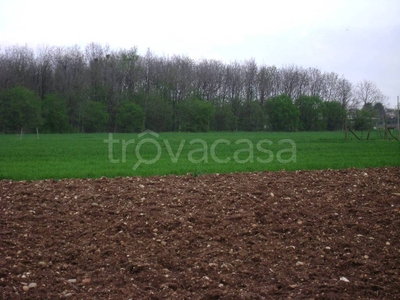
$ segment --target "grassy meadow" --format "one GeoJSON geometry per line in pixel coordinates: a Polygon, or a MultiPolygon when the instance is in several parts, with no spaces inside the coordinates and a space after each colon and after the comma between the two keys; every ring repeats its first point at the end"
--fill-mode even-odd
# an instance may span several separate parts
{"type": "Polygon", "coordinates": [[[361,168],[369,167],[400,166],[400,142],[394,140],[386,141],[381,139],[377,132],[371,133],[371,140],[357,140],[349,134],[349,140],[344,140],[344,132],[296,132],[292,133],[258,132],[175,133],[159,133],[145,132],[141,134],[134,133],[128,134],[42,134],[38,140],[35,134],[26,134],[21,139],[16,135],[0,135],[0,179],[26,180],[47,179],[111,177],[124,176],[143,176],[192,173],[194,176],[206,173],[225,173],[269,170],[274,171],[280,170],[341,169],[352,167],[361,168]]]}

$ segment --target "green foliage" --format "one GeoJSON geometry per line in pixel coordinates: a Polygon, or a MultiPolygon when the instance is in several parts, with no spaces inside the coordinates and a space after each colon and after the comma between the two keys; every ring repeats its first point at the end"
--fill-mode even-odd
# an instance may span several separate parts
{"type": "Polygon", "coordinates": [[[380,103],[375,103],[373,106],[374,115],[377,119],[377,123],[380,124],[384,124],[385,120],[385,109],[382,103],[378,102],[380,103]]]}
{"type": "Polygon", "coordinates": [[[228,104],[222,104],[221,106],[217,106],[215,110],[213,129],[217,131],[233,131],[237,129],[237,118],[234,114],[232,110],[232,106],[228,104]]]}
{"type": "Polygon", "coordinates": [[[120,107],[117,114],[117,121],[116,121],[118,128],[118,132],[140,132],[144,130],[144,125],[145,115],[143,109],[139,106],[131,102],[124,102],[120,107]]]}
{"type": "Polygon", "coordinates": [[[173,111],[172,107],[168,102],[163,100],[160,96],[155,95],[149,97],[147,102],[146,117],[145,122],[146,128],[156,132],[167,132],[172,130],[172,121],[173,111]]]}
{"type": "Polygon", "coordinates": [[[264,113],[262,108],[257,101],[246,101],[241,105],[239,113],[239,121],[238,119],[239,126],[239,130],[248,131],[260,131],[264,129],[265,121],[264,113]]]}
{"type": "Polygon", "coordinates": [[[346,116],[346,112],[345,110],[339,102],[335,101],[328,101],[323,103],[323,109],[322,107],[323,114],[323,118],[325,127],[324,129],[329,131],[340,130],[343,128],[343,123],[344,119],[346,116]]]}
{"type": "Polygon", "coordinates": [[[291,98],[284,94],[268,99],[265,104],[265,108],[267,116],[267,125],[269,130],[276,131],[296,131],[298,127],[299,119],[299,110],[296,105],[294,105],[291,98]]]}
{"type": "Polygon", "coordinates": [[[355,111],[352,121],[353,127],[356,130],[363,131],[372,129],[373,126],[375,122],[371,117],[371,110],[369,109],[363,108],[363,109],[355,111]]]}
{"type": "Polygon", "coordinates": [[[109,114],[107,113],[105,105],[99,102],[91,101],[86,101],[82,106],[81,117],[82,115],[82,132],[104,132],[107,130],[107,126],[109,117],[109,114]]]}
{"type": "Polygon", "coordinates": [[[39,96],[32,91],[24,87],[17,87],[4,91],[0,95],[0,105],[1,127],[4,132],[15,132],[24,129],[29,129],[38,127],[42,124],[41,111],[41,105],[39,96]]]}
{"type": "Polygon", "coordinates": [[[212,103],[201,100],[196,99],[192,99],[183,102],[179,104],[178,109],[180,124],[180,130],[184,131],[193,132],[205,132],[209,130],[210,124],[214,115],[214,107],[212,103]]]}
{"type": "Polygon", "coordinates": [[[63,133],[70,132],[71,128],[68,120],[67,105],[65,100],[56,94],[49,94],[44,97],[42,108],[43,120],[44,120],[43,127],[43,131],[51,133],[63,133]]]}
{"type": "Polygon", "coordinates": [[[298,107],[300,115],[299,116],[299,130],[304,131],[316,131],[324,129],[322,118],[323,106],[323,102],[321,98],[317,96],[307,96],[303,95],[296,99],[295,104],[298,107]]]}

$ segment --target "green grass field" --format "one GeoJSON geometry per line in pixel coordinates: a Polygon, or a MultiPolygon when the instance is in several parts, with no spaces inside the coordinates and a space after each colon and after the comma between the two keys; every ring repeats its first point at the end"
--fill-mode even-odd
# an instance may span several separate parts
{"type": "Polygon", "coordinates": [[[149,132],[138,134],[70,134],[56,134],[40,135],[40,140],[34,135],[24,135],[21,141],[17,135],[0,135],[0,179],[27,180],[44,179],[114,177],[121,176],[142,176],[191,173],[197,175],[208,173],[225,173],[269,170],[274,171],[281,170],[340,169],[352,167],[361,168],[369,167],[400,166],[400,142],[393,140],[389,141],[381,140],[377,133],[372,133],[371,140],[357,140],[353,137],[346,141],[343,132],[308,132],[286,133],[252,132],[184,133],[165,133],[157,134],[149,132]]]}

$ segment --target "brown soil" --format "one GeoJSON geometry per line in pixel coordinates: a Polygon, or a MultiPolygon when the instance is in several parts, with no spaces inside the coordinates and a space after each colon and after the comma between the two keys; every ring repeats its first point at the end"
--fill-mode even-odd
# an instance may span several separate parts
{"type": "Polygon", "coordinates": [[[0,299],[300,299],[400,299],[400,168],[378,168],[380,169],[249,173],[221,175],[149,177],[20,182],[0,180],[0,299]]]}

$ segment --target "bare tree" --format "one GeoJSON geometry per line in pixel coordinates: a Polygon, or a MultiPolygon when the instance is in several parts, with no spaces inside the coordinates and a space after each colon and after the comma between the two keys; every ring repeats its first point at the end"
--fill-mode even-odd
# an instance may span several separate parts
{"type": "Polygon", "coordinates": [[[322,92],[324,88],[324,80],[323,75],[319,69],[313,68],[309,68],[307,71],[309,80],[308,91],[307,95],[314,96],[321,96],[322,92]]]}
{"type": "Polygon", "coordinates": [[[343,128],[345,132],[345,138],[347,141],[348,135],[348,110],[355,107],[354,103],[353,92],[353,87],[351,83],[346,79],[345,78],[341,78],[338,82],[337,87],[337,100],[341,103],[343,110],[344,108],[345,113],[343,121],[343,128]]]}
{"type": "Polygon", "coordinates": [[[239,107],[241,103],[243,96],[243,69],[240,63],[236,61],[226,66],[225,70],[224,83],[224,98],[226,97],[227,102],[232,105],[232,108],[235,115],[238,115],[239,111],[239,107]]]}
{"type": "Polygon", "coordinates": [[[332,72],[328,73],[324,73],[323,76],[323,89],[321,94],[321,98],[325,101],[337,101],[338,95],[338,86],[339,78],[338,74],[334,73],[335,72],[332,72]]]}
{"type": "Polygon", "coordinates": [[[258,67],[254,59],[250,59],[252,60],[245,61],[243,66],[244,72],[243,70],[244,80],[243,78],[245,97],[246,101],[250,101],[255,100],[257,93],[257,86],[256,82],[258,70],[258,67]]]}
{"type": "Polygon", "coordinates": [[[307,70],[298,67],[297,70],[297,86],[295,94],[296,94],[295,99],[303,95],[306,95],[309,84],[309,77],[307,73],[307,70]]]}
{"type": "Polygon", "coordinates": [[[22,86],[26,87],[30,89],[35,89],[35,73],[36,69],[35,64],[35,59],[33,50],[29,48],[26,44],[25,46],[14,46],[5,48],[4,52],[2,56],[2,67],[5,69],[2,69],[1,81],[0,83],[2,87],[7,88],[11,88],[17,86],[22,86]]]}
{"type": "MultiPolygon", "coordinates": [[[[214,60],[210,60],[204,59],[198,63],[195,67],[196,71],[194,81],[195,87],[203,99],[207,101],[217,101],[221,89],[222,81],[224,66],[221,62],[214,60]]],[[[214,104],[220,104],[219,102],[214,104]]]]}
{"type": "Polygon", "coordinates": [[[354,108],[355,106],[353,94],[353,86],[350,81],[342,77],[342,78],[338,80],[337,89],[337,101],[339,101],[344,109],[354,108]]]}
{"type": "Polygon", "coordinates": [[[86,74],[87,68],[84,55],[78,46],[74,46],[67,48],[58,48],[54,49],[53,61],[54,67],[54,74],[53,83],[55,91],[67,101],[69,122],[72,127],[79,127],[79,107],[86,97],[89,84],[86,74]]]}
{"type": "Polygon", "coordinates": [[[375,111],[373,107],[379,103],[384,104],[387,98],[373,82],[367,80],[363,80],[357,84],[355,90],[354,95],[358,105],[362,105],[362,109],[367,117],[369,118],[369,124],[367,139],[369,139],[372,123],[374,117],[375,111]]]}
{"type": "Polygon", "coordinates": [[[280,75],[281,89],[281,93],[284,94],[288,95],[289,97],[293,99],[294,98],[296,93],[295,93],[297,85],[297,71],[295,66],[294,65],[290,65],[282,68],[279,71],[280,75]]]}
{"type": "Polygon", "coordinates": [[[53,75],[54,69],[53,62],[54,62],[53,58],[54,48],[49,47],[47,46],[37,48],[37,53],[35,61],[36,63],[36,85],[37,85],[36,89],[41,99],[43,100],[46,94],[51,90],[52,86],[52,81],[54,77],[53,75]]]}
{"type": "Polygon", "coordinates": [[[257,75],[258,94],[258,98],[261,106],[263,107],[266,100],[268,96],[267,94],[268,84],[268,78],[267,67],[265,66],[261,66],[257,75]]]}
{"type": "Polygon", "coordinates": [[[386,102],[387,98],[373,82],[366,80],[364,80],[356,84],[354,95],[358,105],[363,105],[361,106],[369,105],[373,105],[377,103],[381,103],[383,104],[386,102]]]}

